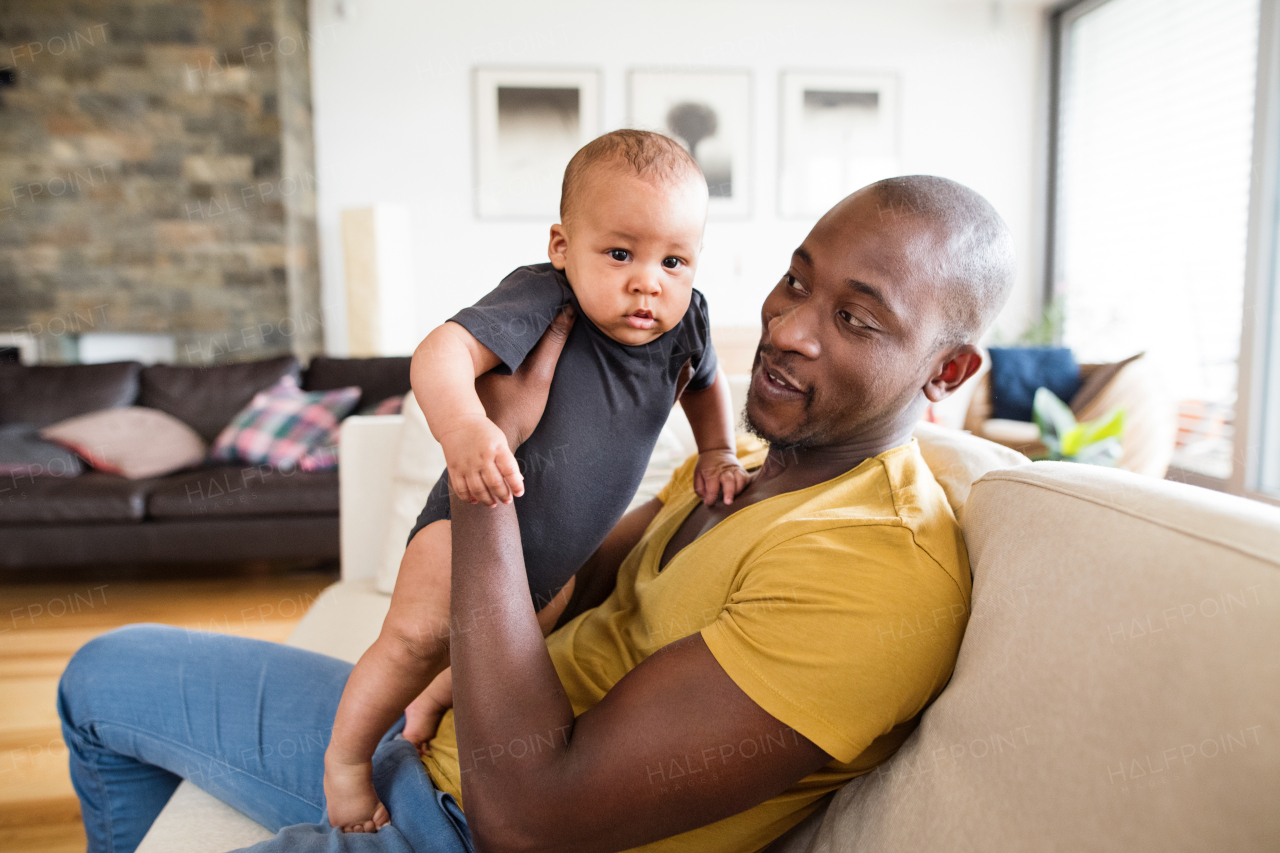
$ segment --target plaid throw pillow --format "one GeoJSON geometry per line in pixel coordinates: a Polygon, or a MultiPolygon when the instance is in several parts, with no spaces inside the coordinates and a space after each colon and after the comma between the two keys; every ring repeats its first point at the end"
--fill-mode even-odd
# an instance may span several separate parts
{"type": "Polygon", "coordinates": [[[220,433],[212,446],[210,457],[214,460],[255,464],[266,463],[282,469],[300,468],[305,471],[317,471],[337,468],[338,423],[353,410],[361,395],[361,389],[355,386],[320,392],[304,392],[298,388],[295,378],[287,376],[269,388],[256,394],[250,403],[220,433]]]}

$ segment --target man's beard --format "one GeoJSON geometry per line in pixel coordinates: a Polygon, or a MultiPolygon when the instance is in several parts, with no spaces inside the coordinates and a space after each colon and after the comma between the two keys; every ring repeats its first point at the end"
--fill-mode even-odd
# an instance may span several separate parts
{"type": "Polygon", "coordinates": [[[812,401],[812,394],[805,401],[805,417],[794,432],[784,435],[769,433],[751,418],[751,400],[754,394],[754,389],[749,389],[743,415],[743,423],[749,433],[770,445],[773,450],[790,453],[806,450],[818,445],[817,436],[805,433],[809,422],[808,414],[812,401]]]}
{"type": "MultiPolygon", "coordinates": [[[[811,448],[818,445],[817,437],[808,429],[816,389],[810,388],[806,394],[803,409],[803,419],[791,433],[785,435],[769,433],[751,418],[750,413],[752,399],[756,393],[753,384],[748,389],[747,400],[742,417],[743,424],[751,435],[769,444],[771,448],[781,451],[793,453],[811,448]]],[[[752,371],[753,379],[756,369],[762,369],[761,356],[765,351],[772,358],[777,359],[776,350],[762,341],[758,346],[753,359],[752,371]]]]}

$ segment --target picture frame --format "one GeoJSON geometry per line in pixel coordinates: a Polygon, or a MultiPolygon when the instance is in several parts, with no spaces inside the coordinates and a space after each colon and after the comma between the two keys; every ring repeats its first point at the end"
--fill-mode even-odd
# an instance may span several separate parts
{"type": "Polygon", "coordinates": [[[890,72],[829,71],[783,71],[780,75],[780,160],[778,178],[778,210],[780,217],[812,219],[822,215],[843,197],[874,181],[900,174],[900,101],[898,76],[890,72]]]}
{"type": "Polygon", "coordinates": [[[712,218],[746,218],[751,215],[753,202],[752,163],[752,76],[749,70],[721,69],[636,68],[628,74],[628,123],[632,128],[656,131],[674,138],[693,154],[706,175],[710,195],[708,215],[712,218]]]}
{"type": "Polygon", "coordinates": [[[475,147],[475,211],[478,218],[558,218],[560,191],[564,168],[575,152],[601,132],[601,75],[597,69],[571,69],[476,67],[473,72],[473,100],[475,147]]]}

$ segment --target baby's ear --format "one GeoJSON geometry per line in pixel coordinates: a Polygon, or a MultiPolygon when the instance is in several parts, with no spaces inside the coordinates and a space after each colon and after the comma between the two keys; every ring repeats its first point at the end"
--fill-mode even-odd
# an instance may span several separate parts
{"type": "Polygon", "coordinates": [[[558,223],[551,226],[548,253],[548,257],[553,266],[560,271],[565,269],[567,258],[567,232],[563,224],[558,223]]]}

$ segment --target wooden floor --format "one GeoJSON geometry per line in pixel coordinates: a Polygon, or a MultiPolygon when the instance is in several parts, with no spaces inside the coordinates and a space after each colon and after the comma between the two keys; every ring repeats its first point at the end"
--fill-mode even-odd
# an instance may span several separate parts
{"type": "Polygon", "coordinates": [[[84,853],[85,839],[79,820],[79,808],[68,777],[66,749],[61,739],[55,706],[56,684],[71,655],[88,640],[115,627],[136,622],[157,622],[195,629],[243,635],[271,641],[283,641],[323,588],[336,580],[336,575],[310,571],[284,574],[240,573],[230,577],[188,580],[86,580],[84,575],[38,584],[0,582],[0,852],[15,853],[84,853]]]}

